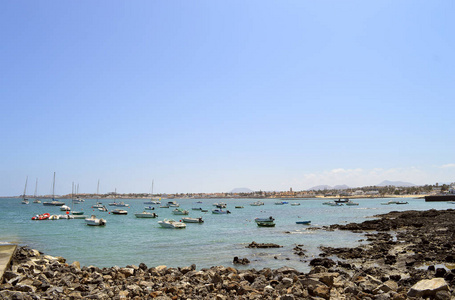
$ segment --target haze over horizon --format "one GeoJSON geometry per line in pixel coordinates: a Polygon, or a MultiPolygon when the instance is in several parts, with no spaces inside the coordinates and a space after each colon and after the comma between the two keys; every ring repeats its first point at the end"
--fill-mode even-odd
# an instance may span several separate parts
{"type": "Polygon", "coordinates": [[[245,1],[80,1],[74,2],[5,0],[0,3],[1,44],[0,66],[2,73],[0,84],[1,132],[0,196],[21,195],[28,175],[27,194],[33,194],[37,177],[39,194],[50,194],[54,170],[56,174],[56,194],[70,194],[72,181],[80,185],[80,193],[95,193],[100,178],[100,193],[149,193],[154,179],[154,193],[227,192],[237,187],[247,187],[253,190],[303,190],[319,185],[370,186],[386,180],[411,182],[420,185],[454,181],[455,163],[453,130],[455,126],[455,38],[452,32],[455,27],[455,3],[451,1],[245,1]]]}

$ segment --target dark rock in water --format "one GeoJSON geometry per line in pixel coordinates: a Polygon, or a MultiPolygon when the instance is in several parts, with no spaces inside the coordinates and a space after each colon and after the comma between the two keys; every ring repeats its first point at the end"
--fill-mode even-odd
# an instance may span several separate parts
{"type": "Polygon", "coordinates": [[[243,258],[239,259],[236,255],[236,257],[234,257],[233,262],[235,264],[240,264],[245,265],[250,263],[250,262],[247,258],[243,258]]]}
{"type": "Polygon", "coordinates": [[[257,243],[253,241],[252,243],[247,246],[247,248],[279,248],[283,246],[277,245],[279,244],[269,243],[257,243]]]}
{"type": "Polygon", "coordinates": [[[310,266],[322,266],[328,268],[329,268],[335,265],[336,264],[332,259],[326,258],[316,258],[310,261],[310,266]]]}

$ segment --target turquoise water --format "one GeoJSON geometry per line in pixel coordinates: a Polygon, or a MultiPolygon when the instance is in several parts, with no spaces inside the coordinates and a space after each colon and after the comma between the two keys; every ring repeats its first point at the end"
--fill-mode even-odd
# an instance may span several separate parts
{"type": "MultiPolygon", "coordinates": [[[[72,205],[76,210],[83,210],[86,215],[94,214],[107,220],[106,227],[88,227],[83,219],[46,221],[31,221],[32,216],[47,212],[51,214],[63,214],[58,207],[32,203],[25,205],[21,204],[21,199],[0,199],[0,243],[15,243],[29,246],[50,255],[65,257],[69,263],[77,260],[83,265],[95,265],[101,267],[122,266],[143,263],[150,267],[160,265],[171,267],[178,267],[196,264],[198,269],[217,265],[232,266],[233,257],[247,258],[252,262],[244,268],[261,269],[265,267],[276,268],[288,265],[304,272],[308,271],[308,261],[319,254],[318,246],[348,247],[358,245],[363,236],[352,232],[315,230],[309,228],[363,221],[371,216],[392,211],[439,209],[455,208],[455,205],[443,202],[426,202],[422,199],[407,199],[409,205],[380,205],[390,199],[358,199],[360,206],[350,206],[334,207],[323,205],[324,199],[311,199],[289,200],[290,203],[299,202],[301,206],[275,205],[276,199],[262,199],[264,206],[250,206],[254,199],[200,199],[203,203],[196,203],[197,199],[179,199],[180,207],[190,211],[189,217],[202,217],[206,221],[202,224],[188,224],[186,229],[162,229],[157,222],[165,218],[181,219],[172,214],[172,208],[160,208],[157,204],[155,211],[160,216],[155,219],[140,219],[135,217],[133,213],[142,212],[145,206],[144,199],[122,199],[129,204],[128,215],[116,215],[95,211],[90,207],[100,200],[88,199],[83,203],[72,205]],[[269,228],[262,228],[255,225],[254,218],[273,216],[277,227],[269,228]],[[253,241],[260,243],[276,243],[284,247],[277,249],[249,249],[244,247],[253,241]],[[226,202],[231,213],[227,215],[216,215],[211,213],[215,202],[226,202]],[[292,250],[298,244],[303,244],[308,257],[300,257],[294,254],[292,250]],[[311,226],[294,224],[299,220],[311,220],[311,226]],[[201,207],[210,211],[206,213],[190,210],[194,207],[201,207]],[[234,209],[235,205],[243,205],[244,209],[234,209]]],[[[101,200],[110,210],[114,208],[107,205],[112,199],[101,200]]],[[[67,205],[71,205],[68,199],[67,205]]]]}

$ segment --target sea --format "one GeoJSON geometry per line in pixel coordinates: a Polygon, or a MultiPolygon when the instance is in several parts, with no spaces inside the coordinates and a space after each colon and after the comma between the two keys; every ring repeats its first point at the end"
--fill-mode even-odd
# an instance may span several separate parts
{"type": "MultiPolygon", "coordinates": [[[[59,199],[76,211],[82,210],[87,217],[93,214],[108,221],[106,226],[87,226],[84,219],[68,219],[37,221],[30,220],[34,215],[44,213],[65,214],[57,207],[33,203],[24,206],[19,198],[1,198],[0,203],[0,244],[12,244],[25,245],[49,255],[65,257],[69,264],[76,260],[83,266],[109,267],[145,264],[149,267],[164,265],[168,267],[183,267],[195,264],[197,269],[208,268],[219,265],[241,269],[279,268],[285,266],[294,268],[302,272],[310,271],[309,261],[320,255],[320,246],[341,247],[354,247],[366,242],[363,234],[337,230],[333,231],[324,230],[325,225],[357,223],[391,211],[442,209],[455,208],[455,204],[444,202],[426,202],[422,199],[405,198],[408,204],[400,205],[382,205],[381,203],[396,199],[355,199],[359,206],[333,206],[323,205],[328,199],[209,199],[175,199],[183,209],[189,210],[189,217],[203,217],[204,224],[189,223],[185,229],[170,229],[161,227],[157,222],[166,218],[180,220],[182,216],[172,214],[173,208],[161,208],[156,204],[154,210],[148,210],[158,214],[157,218],[136,218],[134,214],[144,211],[146,199],[120,199],[129,205],[127,215],[115,215],[108,212],[101,212],[91,207],[99,200],[110,210],[117,208],[108,205],[114,199],[87,199],[81,204],[72,204],[70,199],[59,199]],[[257,227],[254,218],[275,217],[276,227],[257,227]],[[253,240],[257,243],[276,243],[282,248],[257,249],[246,248],[253,240]],[[230,214],[212,214],[213,203],[225,202],[230,214]],[[233,265],[234,256],[251,260],[249,265],[233,265]],[[298,245],[305,250],[305,256],[296,255],[293,250],[298,245]],[[302,225],[295,222],[309,219],[312,225],[302,225]],[[250,206],[257,200],[264,202],[263,206],[250,206]],[[201,208],[209,212],[195,211],[191,208],[201,208]],[[288,204],[276,205],[278,201],[288,201],[288,204]],[[300,203],[293,207],[291,203],[300,203]]],[[[175,200],[161,199],[162,203],[175,200]]]]}

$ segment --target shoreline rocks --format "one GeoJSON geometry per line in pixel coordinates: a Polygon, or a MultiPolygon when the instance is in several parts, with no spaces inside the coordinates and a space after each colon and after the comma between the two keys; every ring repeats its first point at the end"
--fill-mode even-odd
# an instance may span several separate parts
{"type": "MultiPolygon", "coordinates": [[[[19,247],[13,258],[11,266],[5,273],[4,280],[0,285],[0,299],[223,299],[350,299],[447,299],[454,299],[455,272],[440,266],[454,261],[455,210],[437,211],[432,210],[425,212],[393,212],[359,224],[333,225],[328,230],[353,230],[367,232],[366,237],[369,243],[358,247],[350,248],[321,247],[322,255],[310,261],[311,271],[306,274],[292,268],[284,267],[274,270],[267,268],[260,270],[240,270],[230,267],[218,266],[197,270],[195,265],[178,268],[169,268],[165,266],[149,267],[142,263],[138,266],[130,265],[123,267],[99,268],[95,266],[85,266],[81,268],[79,262],[67,263],[63,257],[52,257],[26,247],[19,247]],[[430,267],[419,267],[425,263],[430,263],[430,267]]],[[[304,253],[303,245],[298,245],[295,251],[304,253]]],[[[242,263],[245,258],[237,258],[242,263]]],[[[253,246],[261,245],[253,242],[253,246]]]]}

